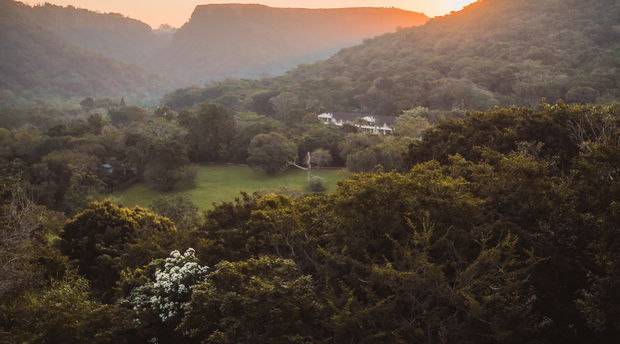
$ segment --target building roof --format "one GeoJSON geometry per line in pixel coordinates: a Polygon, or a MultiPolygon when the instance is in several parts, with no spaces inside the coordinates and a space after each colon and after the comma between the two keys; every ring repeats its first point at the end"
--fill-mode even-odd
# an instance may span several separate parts
{"type": "Polygon", "coordinates": [[[358,119],[366,117],[375,117],[375,125],[385,125],[383,124],[392,125],[395,121],[396,117],[394,116],[374,115],[357,113],[337,112],[330,112],[335,120],[341,121],[345,121],[354,122],[358,119]]]}

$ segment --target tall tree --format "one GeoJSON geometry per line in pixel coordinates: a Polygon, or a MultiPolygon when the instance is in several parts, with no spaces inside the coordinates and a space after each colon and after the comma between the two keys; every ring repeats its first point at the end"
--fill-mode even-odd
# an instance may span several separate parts
{"type": "Polygon", "coordinates": [[[236,132],[236,123],[232,114],[229,110],[220,105],[206,103],[198,104],[196,109],[192,111],[184,111],[179,114],[179,123],[189,131],[187,140],[189,147],[189,155],[191,160],[198,162],[218,161],[229,156],[231,149],[231,144],[236,132]]]}
{"type": "Polygon", "coordinates": [[[281,134],[277,133],[270,133],[268,134],[259,134],[253,138],[248,149],[248,157],[247,162],[252,168],[263,171],[270,175],[275,175],[280,173],[287,169],[291,164],[295,162],[297,157],[297,149],[296,145],[281,134]]]}
{"type": "Polygon", "coordinates": [[[77,263],[78,271],[82,274],[92,283],[92,287],[103,300],[108,301],[112,300],[114,293],[112,289],[119,278],[120,271],[128,267],[133,268],[145,265],[155,258],[161,258],[167,256],[174,242],[173,235],[176,229],[171,221],[140,207],[124,208],[114,204],[110,200],[100,202],[93,202],[82,212],[78,214],[66,224],[64,231],[61,235],[61,249],[68,257],[77,263]]]}

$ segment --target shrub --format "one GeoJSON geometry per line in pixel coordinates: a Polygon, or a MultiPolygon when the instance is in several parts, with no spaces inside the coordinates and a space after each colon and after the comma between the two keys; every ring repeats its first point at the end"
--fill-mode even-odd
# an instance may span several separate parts
{"type": "Polygon", "coordinates": [[[316,176],[312,176],[308,182],[308,186],[311,191],[314,192],[322,192],[326,190],[325,182],[324,178],[323,178],[316,176]]]}

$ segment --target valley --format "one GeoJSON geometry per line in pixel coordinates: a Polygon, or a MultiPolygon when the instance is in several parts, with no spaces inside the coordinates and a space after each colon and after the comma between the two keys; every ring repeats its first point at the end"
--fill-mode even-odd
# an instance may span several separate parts
{"type": "MultiPolygon", "coordinates": [[[[10,344],[233,344],[450,343],[510,344],[617,343],[620,329],[620,0],[526,0],[406,1],[409,11],[396,8],[405,1],[329,1],[330,8],[302,8],[300,0],[280,1],[281,7],[253,4],[199,4],[181,27],[153,27],[122,14],[94,12],[96,0],[67,0],[74,7],[45,4],[31,6],[12,0],[0,0],[0,342],[10,344]],[[442,14],[431,19],[422,13],[444,6],[442,14]]],[[[106,0],[98,5],[138,6],[141,19],[166,18],[181,3],[162,0],[106,0]]]]}
{"type": "MultiPolygon", "coordinates": [[[[159,197],[169,197],[179,195],[185,195],[198,206],[200,210],[207,210],[212,208],[214,203],[229,202],[240,196],[241,191],[251,194],[255,192],[280,192],[298,194],[311,192],[306,186],[307,178],[307,172],[296,169],[287,171],[281,175],[273,177],[253,171],[249,167],[235,166],[204,165],[198,168],[194,186],[188,189],[171,192],[162,192],[155,190],[144,184],[136,184],[125,190],[112,194],[111,198],[126,206],[148,206],[159,197]]],[[[323,178],[328,191],[334,191],[338,180],[346,178],[348,172],[329,168],[328,170],[313,170],[311,175],[323,178]]]]}

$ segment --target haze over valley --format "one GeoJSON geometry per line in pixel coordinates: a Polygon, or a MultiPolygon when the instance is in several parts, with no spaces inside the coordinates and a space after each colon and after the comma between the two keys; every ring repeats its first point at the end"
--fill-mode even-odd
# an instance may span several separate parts
{"type": "Polygon", "coordinates": [[[70,7],[60,7],[49,4],[31,7],[9,0],[1,0],[0,7],[5,20],[0,40],[2,63],[0,78],[5,101],[27,102],[35,91],[37,97],[49,98],[75,96],[124,96],[132,100],[151,103],[165,91],[192,84],[202,85],[207,82],[232,77],[255,77],[280,74],[300,63],[311,62],[328,57],[342,48],[360,43],[363,39],[395,31],[396,29],[424,24],[429,19],[422,14],[390,8],[313,9],[281,9],[258,5],[210,5],[198,6],[187,23],[178,29],[164,28],[153,30],[145,23],[117,14],[106,14],[70,7]],[[16,73],[31,67],[31,76],[27,78],[16,73]],[[95,69],[90,61],[97,60],[100,67],[95,69]],[[49,46],[43,56],[41,45],[49,46]],[[73,80],[54,80],[68,78],[74,74],[73,80]]]}

